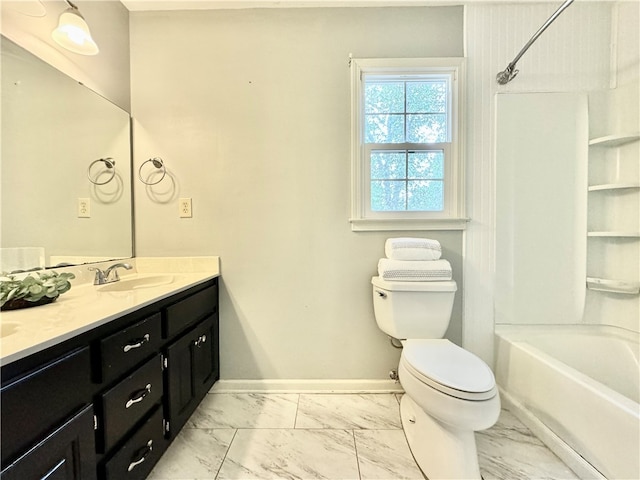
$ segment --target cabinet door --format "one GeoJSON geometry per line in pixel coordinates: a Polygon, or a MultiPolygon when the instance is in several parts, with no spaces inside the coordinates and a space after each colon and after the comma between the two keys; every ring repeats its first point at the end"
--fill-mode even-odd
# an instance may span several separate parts
{"type": "Polygon", "coordinates": [[[193,345],[196,338],[192,333],[188,333],[169,346],[166,351],[167,371],[166,395],[167,401],[167,419],[169,423],[169,432],[173,434],[179,431],[195,408],[197,404],[193,374],[194,367],[193,362],[193,345]]]}
{"type": "Polygon", "coordinates": [[[211,315],[186,334],[167,348],[167,397],[169,430],[172,437],[180,430],[218,376],[218,349],[216,316],[211,315]]]}
{"type": "Polygon", "coordinates": [[[196,390],[196,397],[201,400],[219,377],[219,352],[218,329],[217,314],[208,318],[197,327],[195,332],[196,338],[194,345],[194,386],[196,390]]]}
{"type": "Polygon", "coordinates": [[[5,468],[0,475],[1,480],[96,480],[96,474],[93,407],[89,405],[13,463],[5,468]]]}

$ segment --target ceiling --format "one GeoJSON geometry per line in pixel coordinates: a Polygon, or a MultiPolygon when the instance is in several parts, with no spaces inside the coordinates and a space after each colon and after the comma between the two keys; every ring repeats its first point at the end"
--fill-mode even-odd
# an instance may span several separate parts
{"type": "MultiPolygon", "coordinates": [[[[169,10],[225,9],[261,8],[304,7],[334,7],[375,6],[390,6],[424,5],[437,3],[423,0],[120,0],[130,11],[169,10]]],[[[444,0],[437,4],[452,4],[457,2],[444,0]]]]}
{"type": "MultiPolygon", "coordinates": [[[[137,11],[220,9],[269,8],[291,8],[314,7],[374,7],[397,6],[419,6],[458,5],[472,3],[527,3],[533,0],[121,0],[128,10],[137,11]]],[[[537,2],[544,1],[560,4],[560,0],[537,0],[537,2]]]]}

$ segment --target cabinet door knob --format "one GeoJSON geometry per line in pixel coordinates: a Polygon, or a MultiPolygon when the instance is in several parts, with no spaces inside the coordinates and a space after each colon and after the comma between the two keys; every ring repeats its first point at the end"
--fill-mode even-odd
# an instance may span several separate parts
{"type": "Polygon", "coordinates": [[[139,348],[150,340],[150,336],[149,334],[145,334],[144,336],[139,339],[136,339],[122,348],[125,353],[137,348],[139,348]]]}
{"type": "Polygon", "coordinates": [[[202,334],[204,335],[199,336],[197,340],[193,342],[196,347],[200,347],[205,343],[206,343],[207,338],[206,335],[202,334]]]}
{"type": "Polygon", "coordinates": [[[137,459],[131,462],[128,467],[126,471],[130,472],[138,465],[142,463],[146,460],[147,455],[152,452],[153,448],[153,440],[149,440],[146,445],[142,449],[138,451],[136,455],[137,459]]]}
{"type": "Polygon", "coordinates": [[[143,389],[136,391],[133,395],[126,403],[125,408],[128,409],[133,405],[142,401],[151,391],[152,386],[149,382],[143,389]]]}

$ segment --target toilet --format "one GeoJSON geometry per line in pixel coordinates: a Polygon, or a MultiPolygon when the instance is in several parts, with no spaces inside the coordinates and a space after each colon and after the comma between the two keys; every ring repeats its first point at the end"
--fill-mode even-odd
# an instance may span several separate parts
{"type": "Polygon", "coordinates": [[[481,479],[478,462],[474,432],[489,428],[497,421],[500,411],[500,400],[492,370],[479,358],[443,337],[449,325],[457,285],[454,280],[418,282],[388,281],[378,276],[372,278],[374,311],[378,327],[389,336],[402,342],[403,348],[398,369],[399,379],[405,391],[400,406],[402,425],[411,451],[417,463],[428,479],[481,479]]]}

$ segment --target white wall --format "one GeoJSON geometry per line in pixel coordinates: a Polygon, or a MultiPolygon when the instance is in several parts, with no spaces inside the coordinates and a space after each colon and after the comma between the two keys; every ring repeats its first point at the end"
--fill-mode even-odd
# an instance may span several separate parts
{"type": "MultiPolygon", "coordinates": [[[[135,120],[135,168],[152,155],[164,158],[171,175],[156,187],[135,186],[137,255],[220,255],[222,266],[221,315],[221,363],[223,379],[383,379],[397,364],[399,354],[376,327],[372,309],[370,277],[376,273],[377,260],[384,255],[384,240],[399,233],[353,233],[349,224],[349,53],[356,57],[462,56],[462,7],[439,8],[287,9],[146,13],[131,13],[132,75],[132,109],[135,120]],[[178,219],[179,197],[193,197],[193,219],[178,219]]],[[[440,239],[458,281],[462,279],[462,235],[458,232],[401,232],[440,239]]],[[[461,293],[457,299],[449,337],[459,342],[461,331],[461,293]]]]}
{"type": "Polygon", "coordinates": [[[85,1],[74,1],[90,27],[92,36],[100,48],[99,54],[95,56],[83,56],[68,51],[56,44],[51,37],[52,30],[57,26],[59,16],[68,6],[63,0],[31,1],[2,1],[1,3],[1,33],[16,43],[53,66],[97,92],[125,110],[130,112],[129,32],[129,11],[117,0],[85,1]]]}

